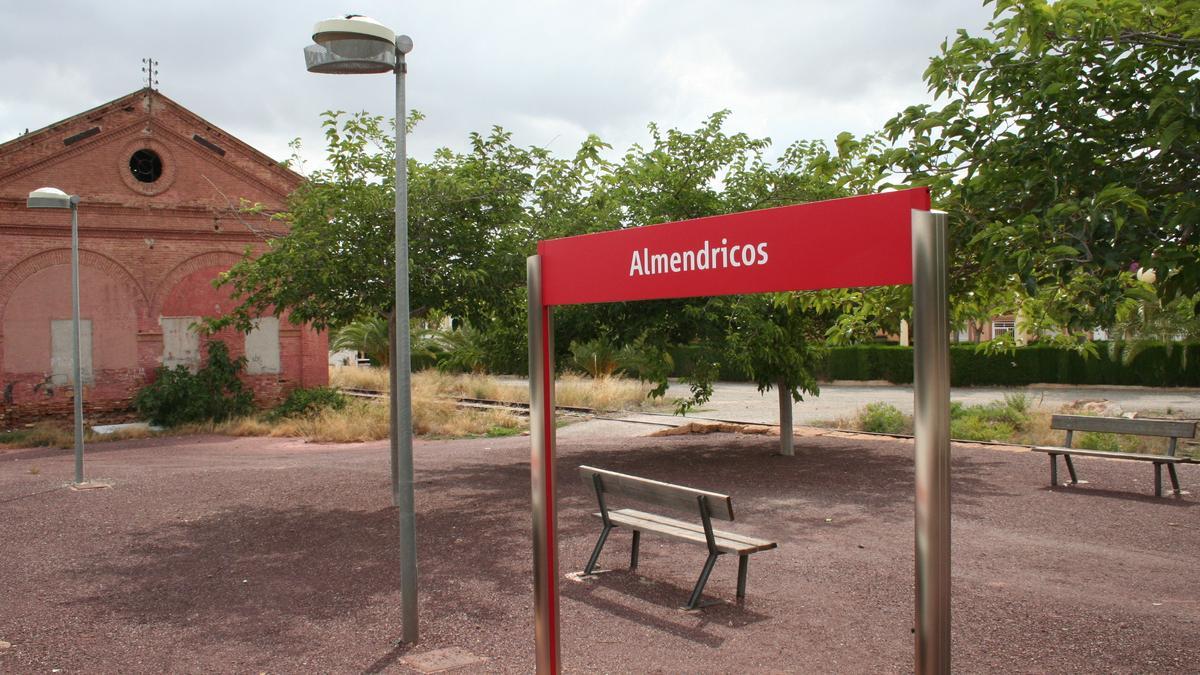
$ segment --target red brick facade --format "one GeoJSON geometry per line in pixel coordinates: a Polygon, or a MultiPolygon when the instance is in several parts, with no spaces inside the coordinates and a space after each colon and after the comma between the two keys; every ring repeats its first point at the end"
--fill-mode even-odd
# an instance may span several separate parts
{"type": "MultiPolygon", "coordinates": [[[[163,361],[164,351],[163,317],[203,317],[221,313],[233,306],[227,291],[214,289],[210,281],[250,250],[262,251],[269,231],[279,232],[281,225],[237,210],[242,199],[280,209],[300,177],[155,91],[142,90],[0,145],[0,430],[38,416],[70,412],[73,387],[54,375],[52,323],[70,319],[70,212],[64,209],[27,209],[28,192],[48,185],[79,196],[81,317],[91,327],[91,381],[85,376],[85,416],[89,422],[129,410],[131,397],[163,361]],[[158,166],[139,163],[142,181],[135,172],[130,159],[143,149],[160,158],[158,166]]],[[[277,327],[277,352],[272,342],[262,372],[245,376],[261,402],[273,400],[292,388],[327,384],[327,335],[288,322],[285,315],[277,327]]],[[[235,356],[246,352],[246,337],[230,330],[220,335],[235,356]]]]}

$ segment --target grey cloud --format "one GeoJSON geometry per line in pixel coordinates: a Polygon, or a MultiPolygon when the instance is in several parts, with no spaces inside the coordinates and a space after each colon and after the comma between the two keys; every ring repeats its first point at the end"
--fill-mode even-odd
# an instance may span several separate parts
{"type": "MultiPolygon", "coordinates": [[[[891,101],[918,102],[925,96],[920,74],[942,40],[960,26],[978,31],[992,11],[972,1],[886,2],[851,0],[841,3],[764,0],[754,2],[572,1],[397,3],[384,0],[357,0],[354,9],[412,36],[417,46],[410,56],[409,104],[428,115],[409,144],[414,156],[427,156],[437,146],[463,147],[467,133],[499,124],[512,131],[518,144],[548,144],[556,151],[571,152],[584,133],[596,132],[619,148],[645,138],[645,124],[692,127],[717,108],[733,108],[733,128],[743,121],[781,146],[799,138],[832,138],[842,121],[859,133],[872,130],[898,109],[891,101]],[[846,114],[830,115],[830,101],[846,114]]],[[[257,2],[153,3],[112,0],[102,3],[78,1],[10,4],[0,11],[1,70],[8,75],[0,104],[0,141],[56,121],[143,86],[139,59],[152,55],[161,62],[161,91],[229,132],[253,141],[266,153],[282,158],[292,137],[302,137],[310,163],[321,160],[320,112],[329,108],[392,115],[392,85],[385,76],[316,76],[304,72],[301,55],[313,22],[346,9],[332,2],[257,2]]]]}

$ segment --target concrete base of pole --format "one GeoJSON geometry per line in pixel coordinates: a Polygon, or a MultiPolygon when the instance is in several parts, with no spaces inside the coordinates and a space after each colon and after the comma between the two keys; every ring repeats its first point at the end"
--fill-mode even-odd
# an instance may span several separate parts
{"type": "Polygon", "coordinates": [[[110,484],[94,480],[70,484],[71,491],[85,491],[101,489],[108,489],[113,486],[110,484]]]}

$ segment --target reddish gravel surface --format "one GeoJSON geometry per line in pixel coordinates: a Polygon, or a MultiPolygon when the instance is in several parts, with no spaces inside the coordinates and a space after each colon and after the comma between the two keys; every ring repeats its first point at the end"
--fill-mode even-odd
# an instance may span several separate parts
{"type": "MultiPolygon", "coordinates": [[[[409,649],[393,647],[399,628],[396,516],[389,503],[386,445],[318,446],[287,440],[195,437],[103,444],[88,449],[88,476],[112,482],[112,489],[76,493],[62,487],[72,474],[70,453],[36,450],[0,453],[0,642],[0,672],[66,672],[413,672],[409,659],[436,648],[455,647],[488,660],[472,670],[529,672],[533,662],[527,438],[416,443],[422,645],[409,649]]],[[[564,572],[582,569],[599,528],[573,467],[584,463],[733,494],[738,515],[737,531],[774,538],[781,548],[752,556],[745,605],[733,604],[737,560],[721,559],[708,586],[708,597],[727,601],[692,613],[679,610],[703,562],[703,549],[646,535],[638,574],[626,571],[629,534],[615,532],[600,564],[615,570],[587,582],[562,580],[563,662],[570,672],[903,672],[911,670],[913,597],[911,444],[849,436],[801,437],[808,454],[791,460],[773,455],[775,439],[719,434],[654,439],[603,439],[560,446],[561,565],[564,572]]],[[[1086,487],[1048,489],[1046,456],[969,446],[954,446],[954,664],[961,672],[1200,672],[1200,511],[1196,496],[1151,498],[1151,468],[1141,463],[1079,460],[1086,487]]],[[[1200,466],[1180,467],[1184,486],[1200,491],[1200,466]]]]}

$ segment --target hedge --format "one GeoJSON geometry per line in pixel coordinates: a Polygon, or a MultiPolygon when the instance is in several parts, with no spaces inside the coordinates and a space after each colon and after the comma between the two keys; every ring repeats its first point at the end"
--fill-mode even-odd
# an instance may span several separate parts
{"type": "MultiPolygon", "coordinates": [[[[951,382],[952,386],[978,386],[989,385],[1016,386],[1040,383],[1200,387],[1200,343],[1163,343],[1137,346],[1119,342],[1097,342],[1098,357],[1086,358],[1073,350],[1044,346],[1019,347],[1012,353],[988,354],[978,351],[975,345],[950,345],[951,382]]],[[[911,347],[872,344],[830,348],[818,376],[821,380],[883,380],[900,384],[912,383],[913,376],[913,356],[911,347]]],[[[685,347],[673,351],[676,376],[690,372],[694,349],[685,347]]],[[[721,367],[721,380],[746,381],[748,377],[732,368],[721,367]]]]}

